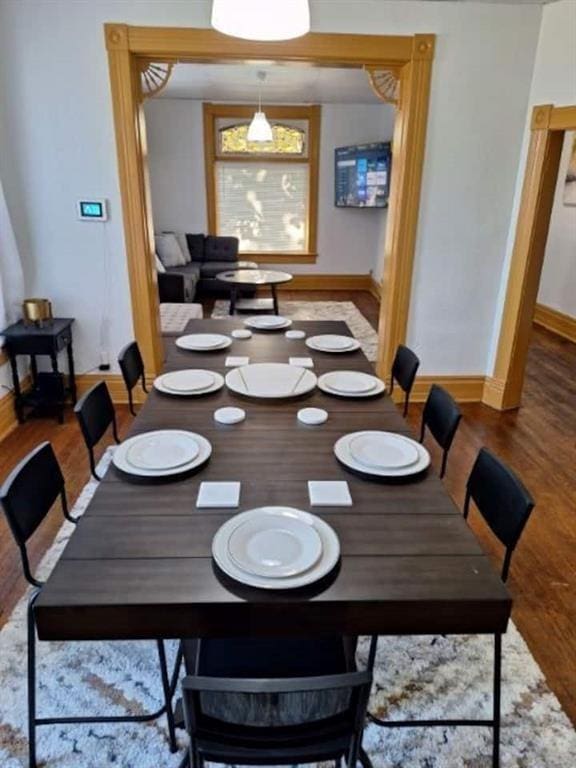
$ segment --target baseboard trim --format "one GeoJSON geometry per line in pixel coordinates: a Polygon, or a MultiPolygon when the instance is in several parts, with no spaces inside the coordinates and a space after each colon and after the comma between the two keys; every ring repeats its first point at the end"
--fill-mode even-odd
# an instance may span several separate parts
{"type": "Polygon", "coordinates": [[[411,402],[425,402],[432,384],[438,384],[448,391],[454,398],[458,402],[464,403],[471,402],[482,402],[485,381],[485,377],[480,375],[462,375],[458,376],[442,375],[426,375],[417,377],[411,395],[411,402]]]}
{"type": "MultiPolygon", "coordinates": [[[[107,384],[112,400],[115,404],[128,404],[128,398],[127,391],[121,374],[109,374],[91,373],[77,375],[76,380],[78,397],[80,397],[98,382],[103,381],[107,384]]],[[[139,404],[144,402],[145,395],[138,384],[133,391],[133,398],[135,403],[139,404]]],[[[152,382],[147,381],[147,385],[152,382]]]]}
{"type": "MultiPolygon", "coordinates": [[[[19,424],[16,415],[14,404],[14,393],[10,391],[0,397],[0,441],[7,437],[10,433],[14,431],[19,424]]],[[[30,380],[29,376],[25,376],[20,382],[20,386],[25,390],[30,384],[30,380]]]]}
{"type": "Polygon", "coordinates": [[[278,286],[278,291],[315,291],[346,290],[371,291],[371,275],[367,274],[295,274],[291,282],[278,286]]]}
{"type": "Polygon", "coordinates": [[[8,392],[0,398],[0,441],[7,437],[18,425],[14,407],[14,397],[12,392],[8,392]]]}
{"type": "Polygon", "coordinates": [[[536,304],[533,320],[534,323],[576,344],[576,318],[544,305],[540,304],[536,304]]]}
{"type": "Polygon", "coordinates": [[[382,287],[382,283],[378,281],[370,274],[369,288],[368,289],[372,296],[380,303],[381,297],[382,287]]]}

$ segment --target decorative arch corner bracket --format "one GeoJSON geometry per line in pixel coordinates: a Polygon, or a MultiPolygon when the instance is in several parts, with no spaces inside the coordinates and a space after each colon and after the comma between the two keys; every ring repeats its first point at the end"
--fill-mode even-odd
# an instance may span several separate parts
{"type": "Polygon", "coordinates": [[[384,70],[372,67],[366,66],[364,68],[368,76],[371,87],[374,92],[379,99],[396,107],[399,105],[400,93],[400,80],[396,72],[392,70],[384,70]]]}
{"type": "Polygon", "coordinates": [[[174,66],[174,62],[155,62],[144,58],[140,63],[140,73],[141,91],[142,99],[146,99],[158,95],[165,87],[168,83],[174,66]]]}

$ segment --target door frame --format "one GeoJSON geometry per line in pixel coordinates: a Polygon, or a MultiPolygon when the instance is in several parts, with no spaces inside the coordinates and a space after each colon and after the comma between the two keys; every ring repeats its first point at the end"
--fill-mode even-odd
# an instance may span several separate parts
{"type": "Polygon", "coordinates": [[[229,37],[209,29],[127,26],[123,24],[104,24],[111,87],[134,331],[143,355],[148,374],[155,375],[162,370],[163,353],[160,330],[156,271],[154,265],[154,243],[141,75],[149,63],[203,62],[271,60],[287,64],[303,62],[319,66],[366,68],[373,85],[383,100],[394,101],[397,110],[393,144],[393,167],[385,244],[379,330],[378,373],[387,378],[397,345],[406,341],[428,113],[431,73],[436,35],[390,36],[311,33],[300,38],[282,42],[254,42],[229,37]]]}
{"type": "Polygon", "coordinates": [[[565,132],[576,129],[576,106],[555,107],[551,105],[538,105],[533,108],[530,127],[530,140],[512,255],[493,376],[487,379],[484,389],[483,402],[499,410],[514,409],[520,407],[532,326],[544,257],[565,132]]]}

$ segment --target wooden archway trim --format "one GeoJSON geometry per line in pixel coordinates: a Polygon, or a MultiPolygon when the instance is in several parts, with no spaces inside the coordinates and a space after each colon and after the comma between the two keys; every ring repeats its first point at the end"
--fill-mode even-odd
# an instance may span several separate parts
{"type": "Polygon", "coordinates": [[[520,406],[531,331],[544,257],[565,130],[576,130],[576,107],[554,107],[550,105],[540,105],[533,108],[531,123],[531,134],[514,242],[493,376],[487,379],[484,389],[483,402],[499,410],[513,409],[520,406]]]}
{"type": "Polygon", "coordinates": [[[309,63],[313,65],[350,66],[398,72],[400,93],[394,137],[392,182],[387,226],[379,335],[378,367],[380,375],[387,377],[396,346],[405,341],[409,309],[427,121],[431,71],[435,41],[435,35],[387,36],[312,33],[300,38],[280,43],[255,43],[228,37],[208,29],[186,29],[105,24],[104,30],[107,49],[114,117],[134,331],[144,357],[148,372],[153,375],[161,370],[163,354],[159,330],[158,305],[145,128],[140,79],[143,59],[158,62],[208,62],[266,60],[309,63]]]}

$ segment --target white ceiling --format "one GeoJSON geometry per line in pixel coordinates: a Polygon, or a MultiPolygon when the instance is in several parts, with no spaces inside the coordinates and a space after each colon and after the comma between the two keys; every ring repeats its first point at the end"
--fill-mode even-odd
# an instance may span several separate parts
{"type": "Polygon", "coordinates": [[[191,64],[180,64],[175,66],[168,84],[160,94],[158,98],[179,98],[216,101],[255,102],[258,96],[258,71],[266,71],[266,79],[262,86],[262,103],[381,103],[372,90],[366,73],[359,69],[340,69],[305,66],[284,66],[272,64],[221,64],[213,65],[191,64]]]}

